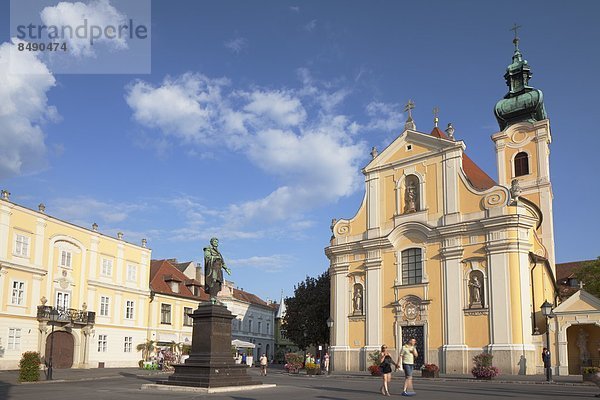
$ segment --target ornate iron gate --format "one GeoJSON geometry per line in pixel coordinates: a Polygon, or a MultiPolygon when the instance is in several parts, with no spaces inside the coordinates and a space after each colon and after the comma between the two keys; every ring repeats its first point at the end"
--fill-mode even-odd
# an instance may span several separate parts
{"type": "Polygon", "coordinates": [[[424,362],[424,326],[414,326],[410,325],[408,326],[402,326],[402,344],[406,344],[409,339],[413,338],[417,341],[416,346],[418,354],[418,357],[415,358],[415,363],[414,365],[415,369],[420,369],[424,362]]]}

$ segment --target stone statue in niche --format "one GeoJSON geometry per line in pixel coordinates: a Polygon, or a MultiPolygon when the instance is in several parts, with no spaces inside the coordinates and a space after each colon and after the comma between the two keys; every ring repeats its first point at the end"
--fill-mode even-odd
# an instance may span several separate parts
{"type": "Polygon", "coordinates": [[[406,187],[405,200],[405,213],[412,213],[417,211],[417,196],[416,187],[414,182],[410,181],[406,187]]]}
{"type": "Polygon", "coordinates": [[[484,308],[483,297],[483,277],[481,271],[474,271],[470,273],[468,285],[469,289],[469,308],[484,308]]]}
{"type": "Polygon", "coordinates": [[[358,315],[362,315],[363,313],[363,289],[362,285],[358,283],[354,285],[353,302],[353,314],[358,315]]]}
{"type": "Polygon", "coordinates": [[[589,360],[590,356],[587,345],[588,339],[588,334],[584,329],[580,329],[579,332],[577,341],[577,345],[579,349],[580,355],[580,359],[583,365],[589,360]]]}

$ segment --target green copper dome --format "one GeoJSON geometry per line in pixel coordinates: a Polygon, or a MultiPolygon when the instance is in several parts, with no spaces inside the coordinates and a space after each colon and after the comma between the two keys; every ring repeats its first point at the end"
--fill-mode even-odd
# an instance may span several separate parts
{"type": "Polygon", "coordinates": [[[513,41],[515,45],[515,50],[512,59],[512,63],[508,66],[504,77],[509,88],[509,92],[501,100],[497,102],[494,111],[497,120],[502,131],[508,126],[521,121],[539,121],[547,118],[543,102],[543,95],[541,90],[528,86],[529,80],[532,75],[531,69],[526,60],[524,60],[518,46],[519,39],[515,37],[513,41]]]}

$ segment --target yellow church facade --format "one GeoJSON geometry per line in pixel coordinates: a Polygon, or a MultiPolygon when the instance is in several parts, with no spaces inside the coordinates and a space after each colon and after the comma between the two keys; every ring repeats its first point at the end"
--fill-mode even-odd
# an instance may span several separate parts
{"type": "Polygon", "coordinates": [[[470,373],[473,356],[484,351],[494,354],[494,364],[506,374],[542,373],[541,351],[547,326],[539,308],[545,300],[557,306],[557,290],[554,275],[554,241],[552,211],[552,190],[549,170],[550,124],[543,107],[541,92],[527,85],[531,73],[519,50],[516,39],[513,61],[505,76],[510,91],[496,106],[496,114],[501,130],[492,135],[499,173],[496,180],[489,177],[465,154],[466,144],[455,137],[451,124],[444,133],[435,125],[432,131],[418,131],[410,114],[411,104],[407,107],[409,115],[404,131],[380,154],[373,148],[371,161],[364,168],[365,196],[354,218],[332,220],[333,237],[325,251],[330,261],[331,293],[331,355],[334,370],[365,370],[369,366],[368,355],[385,343],[394,353],[410,338],[416,338],[420,352],[415,364],[435,363],[446,373],[470,373]]]}
{"type": "Polygon", "coordinates": [[[38,351],[48,361],[52,345],[53,368],[75,368],[136,366],[141,356],[136,349],[137,344],[145,342],[148,336],[149,280],[151,251],[146,246],[145,239],[140,246],[126,242],[120,232],[116,238],[99,233],[96,223],[88,229],[66,222],[46,214],[45,206],[41,203],[38,210],[32,210],[12,202],[7,191],[3,190],[0,202],[0,369],[15,369],[24,351],[38,351]]]}

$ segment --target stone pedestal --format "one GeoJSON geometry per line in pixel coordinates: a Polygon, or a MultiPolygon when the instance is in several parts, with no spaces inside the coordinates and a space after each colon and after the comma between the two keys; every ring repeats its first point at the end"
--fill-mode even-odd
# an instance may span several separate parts
{"type": "Polygon", "coordinates": [[[185,360],[184,364],[174,365],[175,371],[163,384],[207,388],[234,386],[258,385],[262,383],[251,379],[246,372],[248,367],[236,364],[231,353],[231,322],[234,317],[223,305],[206,303],[199,306],[191,316],[193,320],[192,348],[189,358],[185,360]]]}

